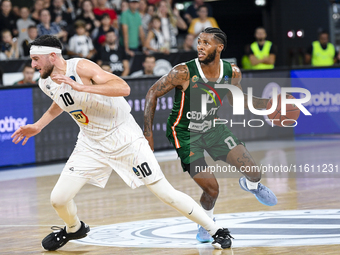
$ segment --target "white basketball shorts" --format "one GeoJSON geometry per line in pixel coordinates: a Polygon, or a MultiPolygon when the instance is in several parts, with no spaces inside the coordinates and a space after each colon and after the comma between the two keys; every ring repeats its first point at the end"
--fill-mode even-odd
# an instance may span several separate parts
{"type": "Polygon", "coordinates": [[[61,173],[65,175],[81,177],[88,179],[88,183],[97,186],[104,188],[113,169],[125,182],[125,183],[133,189],[142,185],[151,184],[163,178],[164,176],[156,159],[153,152],[150,147],[147,140],[143,137],[141,137],[116,151],[109,152],[104,152],[100,150],[91,148],[81,140],[78,140],[77,144],[74,150],[61,173]]]}

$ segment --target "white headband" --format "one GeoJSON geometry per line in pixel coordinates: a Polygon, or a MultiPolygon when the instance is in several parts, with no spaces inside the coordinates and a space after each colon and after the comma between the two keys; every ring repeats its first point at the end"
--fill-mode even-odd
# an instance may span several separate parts
{"type": "Polygon", "coordinates": [[[57,48],[45,46],[42,46],[32,45],[30,49],[30,54],[33,55],[31,54],[41,55],[53,53],[60,54],[62,53],[62,50],[57,48]]]}

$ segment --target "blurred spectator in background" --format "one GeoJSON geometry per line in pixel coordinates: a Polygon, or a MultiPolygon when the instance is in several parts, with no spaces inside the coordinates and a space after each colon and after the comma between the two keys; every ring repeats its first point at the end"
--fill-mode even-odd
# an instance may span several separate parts
{"type": "Polygon", "coordinates": [[[104,62],[101,64],[101,68],[106,71],[110,73],[112,73],[111,66],[110,68],[110,63],[108,62],[104,62]]]}
{"type": "Polygon", "coordinates": [[[198,18],[198,14],[197,12],[199,7],[203,5],[206,5],[208,9],[208,17],[213,17],[213,10],[210,4],[204,2],[204,0],[194,0],[192,4],[187,8],[184,16],[187,21],[188,24],[190,24],[194,18],[198,18]]]}
{"type": "Polygon", "coordinates": [[[14,83],[13,85],[20,85],[27,84],[25,85],[32,84],[37,84],[37,82],[33,80],[35,70],[29,65],[25,65],[23,71],[22,70],[23,76],[24,78],[21,80],[14,83]]]}
{"type": "Polygon", "coordinates": [[[206,5],[202,5],[200,6],[199,6],[197,11],[198,15],[198,18],[194,18],[190,24],[188,31],[188,33],[189,33],[195,36],[194,42],[194,46],[192,47],[196,48],[197,46],[197,42],[199,34],[206,28],[209,27],[219,28],[219,27],[214,17],[208,17],[208,8],[206,5]]]}
{"type": "Polygon", "coordinates": [[[52,4],[49,9],[51,16],[51,21],[58,25],[59,25],[60,28],[66,30],[69,34],[71,31],[73,21],[72,14],[73,13],[69,13],[64,4],[64,0],[52,0],[52,4]]]}
{"type": "Polygon", "coordinates": [[[143,65],[143,69],[135,72],[130,75],[130,77],[135,77],[148,76],[152,75],[152,76],[156,75],[154,73],[154,69],[156,64],[156,60],[154,56],[152,55],[147,55],[146,54],[145,59],[142,65],[143,65]]]}
{"type": "Polygon", "coordinates": [[[122,0],[109,0],[110,2],[111,8],[115,10],[117,12],[121,12],[121,6],[122,0]]]}
{"type": "Polygon", "coordinates": [[[116,32],[113,26],[111,24],[111,20],[109,14],[105,13],[104,13],[101,18],[101,22],[100,20],[101,25],[100,26],[95,28],[93,31],[91,36],[94,42],[94,45],[97,51],[98,51],[101,46],[104,45],[105,41],[105,34],[110,31],[116,32]]]}
{"type": "Polygon", "coordinates": [[[19,58],[19,48],[17,42],[17,38],[13,38],[11,33],[10,30],[6,29],[5,29],[1,31],[2,40],[1,45],[1,51],[6,57],[6,59],[15,59],[19,58]]]}
{"type": "Polygon", "coordinates": [[[152,16],[148,14],[148,8],[147,1],[145,0],[140,0],[139,9],[139,13],[142,19],[142,26],[144,30],[144,32],[146,35],[149,29],[149,24],[151,20],[152,16]]]}
{"type": "Polygon", "coordinates": [[[121,10],[120,14],[128,10],[129,9],[129,5],[128,0],[123,0],[121,3],[121,5],[120,12],[121,10]]]}
{"type": "Polygon", "coordinates": [[[44,0],[44,9],[49,9],[51,5],[51,0],[44,0]]]}
{"type": "Polygon", "coordinates": [[[104,13],[109,14],[110,20],[111,20],[111,24],[114,28],[118,29],[118,22],[117,15],[115,11],[116,10],[111,9],[107,7],[107,0],[97,0],[97,2],[98,6],[93,9],[94,14],[98,17],[96,18],[100,18],[104,13]]]}
{"type": "Polygon", "coordinates": [[[29,52],[30,49],[29,44],[37,38],[38,34],[37,27],[35,26],[29,26],[28,29],[28,38],[23,41],[22,46],[23,52],[23,56],[28,56],[30,55],[29,52]]]}
{"type": "Polygon", "coordinates": [[[147,14],[149,14],[151,18],[152,17],[154,16],[156,12],[156,8],[155,5],[149,4],[148,3],[147,10],[147,14]]]}
{"type": "Polygon", "coordinates": [[[12,11],[12,4],[10,0],[2,0],[1,3],[0,22],[0,31],[4,30],[5,29],[9,30],[12,34],[12,36],[16,37],[18,35],[18,31],[16,26],[16,22],[18,18],[12,11]]]}
{"type": "Polygon", "coordinates": [[[53,22],[51,24],[51,16],[49,10],[45,9],[42,9],[40,13],[40,19],[41,23],[37,25],[38,35],[38,36],[47,35],[53,35],[60,39],[61,41],[66,42],[67,40],[67,32],[61,29],[60,26],[53,22]]]}
{"type": "Polygon", "coordinates": [[[249,43],[247,46],[246,44],[244,51],[244,55],[243,55],[241,60],[242,68],[246,70],[251,70],[253,68],[249,57],[251,53],[250,47],[249,43]]]}
{"type": "Polygon", "coordinates": [[[44,9],[44,1],[42,0],[35,0],[33,7],[31,11],[31,19],[37,24],[41,23],[40,22],[40,11],[44,9]]]}
{"type": "Polygon", "coordinates": [[[251,44],[250,47],[250,53],[249,57],[252,67],[252,69],[273,69],[274,67],[276,56],[276,50],[274,45],[273,45],[271,41],[266,40],[267,35],[266,30],[262,27],[260,27],[255,30],[255,35],[256,41],[251,44]]]}
{"type": "Polygon", "coordinates": [[[178,49],[185,51],[193,51],[198,49],[194,47],[194,40],[195,38],[193,34],[187,34],[183,43],[183,45],[178,49]]]}
{"type": "Polygon", "coordinates": [[[35,25],[35,22],[30,19],[29,16],[29,11],[28,7],[21,7],[20,12],[21,18],[17,20],[17,23],[16,23],[19,34],[18,35],[18,42],[20,55],[24,55],[23,54],[22,44],[24,40],[28,39],[28,35],[27,30],[29,26],[35,25]]]}
{"type": "Polygon", "coordinates": [[[310,64],[313,66],[333,66],[336,61],[336,52],[335,48],[333,44],[329,42],[329,34],[327,31],[323,31],[319,33],[319,36],[318,41],[314,41],[307,50],[307,52],[305,56],[305,60],[306,64],[310,64]]]}
{"type": "Polygon", "coordinates": [[[145,43],[144,48],[145,46],[146,53],[150,53],[147,51],[151,51],[151,53],[157,52],[161,52],[167,54],[171,53],[170,52],[170,45],[168,41],[166,41],[163,33],[161,29],[161,21],[159,17],[158,16],[154,16],[151,20],[150,25],[150,29],[148,32],[145,43]]]}
{"type": "Polygon", "coordinates": [[[162,23],[161,29],[164,35],[165,39],[165,41],[170,43],[170,48],[177,49],[177,40],[178,28],[185,30],[187,29],[187,26],[184,20],[180,17],[179,12],[176,8],[173,13],[172,11],[169,4],[166,0],[161,0],[159,3],[158,12],[157,10],[158,15],[161,19],[161,25],[162,23]]]}
{"type": "Polygon", "coordinates": [[[76,34],[72,36],[69,40],[69,45],[67,54],[71,56],[77,56],[83,58],[91,59],[93,57],[96,52],[93,45],[92,40],[89,36],[86,35],[86,25],[85,21],[81,20],[77,20],[74,24],[76,32],[76,34]]]}
{"type": "Polygon", "coordinates": [[[122,27],[122,44],[124,47],[126,54],[131,55],[129,56],[134,56],[136,51],[141,51],[141,46],[145,45],[144,44],[145,40],[145,35],[144,31],[142,27],[142,19],[138,11],[139,5],[139,0],[129,0],[129,9],[121,14],[121,20],[120,20],[122,27]],[[140,44],[141,40],[141,45],[140,44]],[[140,41],[139,40],[140,37],[140,41]]]}
{"type": "Polygon", "coordinates": [[[91,35],[92,31],[96,28],[94,27],[98,27],[101,25],[100,21],[96,19],[96,17],[93,12],[93,4],[91,0],[83,0],[81,4],[80,13],[77,17],[77,20],[84,20],[86,24],[86,29],[87,35],[91,35]]]}
{"type": "Polygon", "coordinates": [[[97,64],[101,66],[104,62],[110,63],[110,66],[113,74],[120,76],[126,76],[128,75],[130,70],[129,67],[129,61],[128,57],[122,47],[117,45],[116,40],[117,42],[117,37],[114,31],[110,31],[106,33],[105,41],[105,45],[101,47],[99,51],[98,50],[97,60],[97,64]]]}

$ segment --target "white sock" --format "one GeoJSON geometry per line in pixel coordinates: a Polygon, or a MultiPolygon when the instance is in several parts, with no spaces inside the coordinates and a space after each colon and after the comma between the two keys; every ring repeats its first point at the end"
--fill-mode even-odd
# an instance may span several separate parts
{"type": "Polygon", "coordinates": [[[200,225],[204,228],[213,236],[217,231],[221,227],[215,223],[199,205],[189,196],[179,191],[174,189],[168,181],[164,177],[162,179],[152,184],[146,185],[148,189],[154,193],[158,198],[175,209],[183,215],[200,225]]]}
{"type": "Polygon", "coordinates": [[[213,214],[214,208],[210,209],[212,210],[207,210],[202,207],[202,208],[207,215],[212,219],[214,218],[213,214]]]}
{"type": "Polygon", "coordinates": [[[246,180],[246,184],[249,190],[254,190],[258,188],[258,186],[259,182],[252,182],[247,179],[246,180]]]}
{"type": "Polygon", "coordinates": [[[67,223],[66,228],[66,232],[69,233],[74,233],[78,231],[81,227],[81,223],[78,218],[77,216],[78,221],[77,219],[77,222],[71,225],[68,225],[67,223]]]}

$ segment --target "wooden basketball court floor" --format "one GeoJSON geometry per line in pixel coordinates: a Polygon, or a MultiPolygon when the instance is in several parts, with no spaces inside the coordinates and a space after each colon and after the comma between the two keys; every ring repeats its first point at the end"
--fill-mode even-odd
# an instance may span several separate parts
{"type": "MultiPolygon", "coordinates": [[[[224,254],[233,255],[250,254],[340,254],[340,238],[338,244],[326,245],[316,245],[310,240],[310,245],[298,246],[251,247],[235,247],[221,251],[209,249],[203,251],[193,248],[152,248],[130,247],[113,247],[86,245],[70,242],[56,252],[45,252],[40,245],[41,240],[49,233],[52,225],[62,225],[62,221],[57,216],[49,202],[50,193],[64,164],[49,165],[0,171],[0,254],[61,254],[70,255],[135,254],[224,254]]],[[[283,175],[281,173],[265,174],[262,183],[268,186],[276,193],[279,203],[273,207],[268,207],[259,203],[253,195],[240,189],[238,182],[239,175],[232,175],[227,179],[225,174],[219,178],[220,192],[219,198],[215,208],[215,214],[265,211],[328,209],[340,209],[340,168],[338,173],[327,173],[314,176],[306,173],[283,175]]],[[[178,212],[163,204],[144,187],[133,190],[126,186],[114,172],[104,190],[90,185],[85,185],[76,198],[79,217],[92,227],[114,224],[118,223],[181,216],[178,212]]],[[[318,165],[327,164],[340,165],[339,153],[340,149],[340,137],[335,136],[319,139],[311,139],[290,141],[248,142],[247,147],[258,164],[267,163],[275,165],[286,164],[308,164],[316,169],[318,165]]],[[[161,166],[167,178],[174,187],[186,193],[198,201],[201,193],[198,187],[186,173],[182,173],[179,161],[173,151],[157,154],[161,166]]]]}

